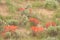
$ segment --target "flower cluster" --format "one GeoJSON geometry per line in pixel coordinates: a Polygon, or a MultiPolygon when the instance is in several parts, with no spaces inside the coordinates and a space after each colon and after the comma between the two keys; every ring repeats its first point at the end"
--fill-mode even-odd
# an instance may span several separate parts
{"type": "MultiPolygon", "coordinates": [[[[55,27],[56,25],[56,23],[54,22],[47,22],[45,26],[47,27],[43,28],[45,27],[39,26],[41,27],[35,26],[33,26],[31,27],[32,31],[37,32],[43,32],[45,29],[46,28],[51,27],[49,26],[55,27]]],[[[35,19],[33,18],[29,21],[33,22],[37,23],[39,22],[35,19]],[[35,21],[36,21],[37,22],[35,22],[35,21]]]]}
{"type": "Polygon", "coordinates": [[[17,29],[18,29],[18,27],[13,25],[9,26],[5,26],[4,29],[5,33],[6,32],[10,31],[13,32],[17,29]]]}
{"type": "Polygon", "coordinates": [[[55,28],[56,24],[55,22],[48,22],[45,24],[46,26],[47,29],[49,26],[54,26],[55,28]]]}
{"type": "Polygon", "coordinates": [[[35,18],[29,18],[29,21],[35,23],[35,24],[39,24],[39,20],[35,18]]]}
{"type": "MultiPolygon", "coordinates": [[[[27,8],[18,8],[19,11],[23,11],[27,8]]],[[[29,8],[30,14],[32,12],[32,8],[29,8]]]]}
{"type": "Polygon", "coordinates": [[[17,28],[18,30],[18,27],[13,25],[9,25],[11,26],[5,26],[3,32],[1,32],[2,37],[6,37],[6,33],[8,32],[12,33],[16,31],[17,28]]]}
{"type": "Polygon", "coordinates": [[[20,8],[17,10],[22,11],[26,10],[24,9],[26,8],[20,8]]]}
{"type": "Polygon", "coordinates": [[[42,27],[33,26],[31,27],[32,31],[37,32],[43,32],[45,29],[42,27]]]}

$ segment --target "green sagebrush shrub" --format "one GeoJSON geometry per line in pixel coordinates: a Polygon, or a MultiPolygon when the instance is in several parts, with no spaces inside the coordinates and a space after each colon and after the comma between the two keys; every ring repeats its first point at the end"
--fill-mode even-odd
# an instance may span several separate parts
{"type": "Polygon", "coordinates": [[[10,19],[11,20],[6,20],[6,23],[9,25],[18,25],[19,21],[18,23],[18,20],[10,19]]]}
{"type": "Polygon", "coordinates": [[[57,36],[58,33],[56,27],[52,26],[50,26],[47,30],[48,36],[55,37],[53,36],[57,36]]]}
{"type": "Polygon", "coordinates": [[[45,4],[44,7],[51,10],[53,9],[57,9],[59,4],[56,0],[45,0],[45,4]]]}

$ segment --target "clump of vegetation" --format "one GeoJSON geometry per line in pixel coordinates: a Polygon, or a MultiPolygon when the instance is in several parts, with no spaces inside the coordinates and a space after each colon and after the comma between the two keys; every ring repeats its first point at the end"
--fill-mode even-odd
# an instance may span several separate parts
{"type": "Polygon", "coordinates": [[[52,36],[57,36],[58,33],[56,27],[51,26],[46,30],[48,31],[48,35],[54,37],[52,36]]]}
{"type": "Polygon", "coordinates": [[[6,0],[6,3],[8,7],[9,11],[9,13],[15,13],[17,9],[15,5],[13,5],[11,0],[6,0]]]}
{"type": "Polygon", "coordinates": [[[56,9],[58,8],[59,4],[56,0],[45,0],[45,4],[44,7],[51,10],[56,9]]]}
{"type": "Polygon", "coordinates": [[[18,20],[11,19],[7,19],[9,20],[6,20],[6,23],[9,25],[18,25],[18,20]]]}
{"type": "Polygon", "coordinates": [[[60,8],[55,11],[55,16],[56,18],[60,18],[60,8]]]}
{"type": "MultiPolygon", "coordinates": [[[[21,40],[56,40],[57,39],[58,40],[59,38],[58,39],[53,37],[58,37],[59,34],[59,37],[60,37],[60,9],[58,9],[59,3],[56,0],[45,0],[44,3],[43,2],[40,2],[40,0],[27,0],[27,1],[26,0],[18,0],[18,1],[15,0],[12,1],[12,0],[6,0],[6,4],[7,4],[8,8],[9,11],[8,12],[11,13],[10,15],[7,15],[7,16],[2,16],[0,15],[0,32],[2,35],[0,35],[3,38],[1,40],[5,39],[4,40],[20,40],[21,39],[21,40]],[[50,20],[50,18],[48,17],[49,15],[47,16],[43,14],[42,13],[38,14],[35,11],[32,11],[33,9],[30,7],[30,5],[27,6],[27,7],[19,7],[19,4],[23,4],[24,6],[26,6],[24,5],[24,2],[28,2],[29,1],[30,2],[30,1],[34,1],[33,3],[31,3],[33,8],[47,8],[47,9],[54,10],[57,9],[54,13],[53,15],[55,15],[53,16],[53,19],[50,20]],[[17,6],[16,6],[18,4],[18,6],[19,8],[17,9],[17,6]],[[12,14],[12,13],[15,13],[15,14],[12,14]],[[16,3],[16,5],[14,3],[16,3]],[[15,13],[16,11],[17,13],[15,13]],[[22,2],[23,1],[23,3],[22,2]],[[18,3],[19,2],[19,4],[18,3]],[[16,2],[17,2],[17,3],[16,2]],[[20,2],[21,2],[21,3],[20,2]],[[45,3],[45,4],[44,4],[45,3]]],[[[43,10],[42,11],[43,12],[43,10]]],[[[20,6],[21,6],[21,5],[20,6]]]]}
{"type": "Polygon", "coordinates": [[[53,19],[52,20],[56,22],[58,26],[59,24],[60,26],[60,8],[56,10],[53,15],[53,19]]]}

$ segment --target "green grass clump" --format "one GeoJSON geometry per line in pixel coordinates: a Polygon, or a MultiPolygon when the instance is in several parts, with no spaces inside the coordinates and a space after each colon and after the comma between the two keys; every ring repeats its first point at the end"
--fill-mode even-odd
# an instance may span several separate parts
{"type": "Polygon", "coordinates": [[[11,13],[15,13],[16,11],[16,7],[12,5],[10,6],[9,7],[9,12],[11,13]]]}
{"type": "Polygon", "coordinates": [[[9,25],[18,25],[18,20],[11,19],[7,19],[9,20],[6,20],[6,23],[9,25]]]}
{"type": "Polygon", "coordinates": [[[15,4],[14,6],[11,0],[6,0],[6,3],[8,7],[9,11],[9,13],[15,13],[16,11],[17,10],[15,4]]]}
{"type": "Polygon", "coordinates": [[[45,6],[44,4],[45,8],[52,10],[57,9],[59,4],[56,0],[45,0],[45,6]]]}
{"type": "Polygon", "coordinates": [[[56,18],[60,18],[60,8],[55,11],[55,16],[56,18]]]}

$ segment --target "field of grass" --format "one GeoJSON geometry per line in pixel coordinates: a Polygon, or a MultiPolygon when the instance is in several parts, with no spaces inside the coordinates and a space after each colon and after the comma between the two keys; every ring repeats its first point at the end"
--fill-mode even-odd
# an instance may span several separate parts
{"type": "Polygon", "coordinates": [[[59,4],[60,1],[58,0],[0,0],[0,40],[60,40],[60,2],[59,4]]]}

